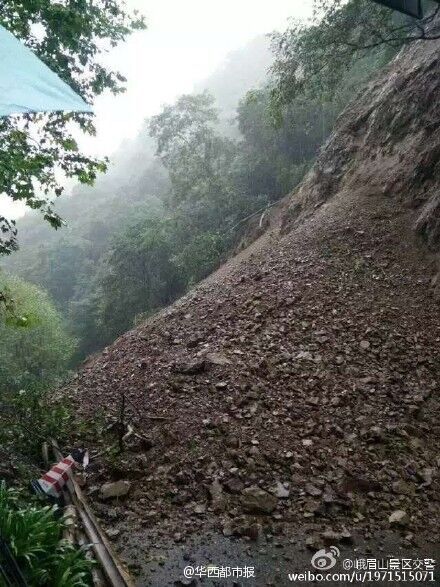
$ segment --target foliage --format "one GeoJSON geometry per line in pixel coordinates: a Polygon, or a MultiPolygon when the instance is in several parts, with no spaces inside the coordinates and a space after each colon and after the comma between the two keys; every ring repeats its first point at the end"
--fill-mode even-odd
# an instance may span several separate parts
{"type": "Polygon", "coordinates": [[[140,313],[148,314],[168,304],[180,293],[184,290],[184,282],[177,266],[172,260],[173,247],[171,228],[169,222],[146,211],[144,215],[136,219],[122,232],[114,240],[107,259],[106,269],[99,282],[99,297],[98,318],[104,342],[109,342],[132,326],[134,316],[140,313]]]}
{"type": "Polygon", "coordinates": [[[15,277],[6,278],[0,274],[0,290],[9,292],[15,308],[20,317],[21,324],[11,321],[6,313],[0,323],[0,392],[17,392],[22,389],[40,389],[50,387],[55,384],[60,375],[64,372],[74,349],[74,342],[66,333],[66,328],[60,315],[54,308],[47,295],[42,290],[15,277]]]}
{"type": "Polygon", "coordinates": [[[182,250],[173,257],[176,266],[180,268],[183,274],[187,276],[188,286],[196,283],[207,276],[218,267],[219,261],[226,252],[225,237],[217,232],[205,232],[196,235],[182,250]]]}
{"type": "Polygon", "coordinates": [[[51,401],[47,394],[64,376],[75,347],[74,341],[66,332],[66,325],[44,291],[15,277],[8,278],[0,274],[0,290],[6,292],[12,301],[15,313],[11,316],[8,310],[0,310],[3,314],[0,320],[0,445],[31,454],[38,454],[41,441],[55,435],[59,437],[62,433],[68,418],[68,411],[64,405],[51,401]]]}
{"type": "MultiPolygon", "coordinates": [[[[157,140],[157,154],[169,172],[172,188],[171,193],[173,205],[192,204],[210,207],[214,200],[217,207],[227,206],[231,195],[228,179],[231,164],[236,154],[236,146],[233,141],[220,135],[213,126],[218,122],[218,114],[214,106],[214,98],[206,92],[201,94],[181,96],[175,104],[166,106],[159,115],[152,117],[149,127],[151,136],[157,140]]],[[[197,215],[201,208],[192,210],[197,215]]]]}
{"type": "MultiPolygon", "coordinates": [[[[115,94],[123,90],[124,77],[104,67],[99,58],[101,54],[121,41],[134,30],[144,28],[143,19],[127,11],[123,2],[115,0],[74,0],[62,3],[51,0],[35,0],[28,2],[17,0],[0,1],[0,23],[18,37],[29,47],[54,71],[88,102],[107,89],[115,94]]],[[[78,113],[53,113],[49,114],[29,114],[1,118],[0,125],[0,193],[5,193],[15,200],[24,202],[32,209],[41,210],[46,220],[57,229],[62,223],[60,216],[55,212],[50,199],[61,194],[63,189],[59,180],[60,175],[74,178],[83,184],[92,184],[98,172],[106,170],[106,163],[81,154],[72,133],[72,125],[77,126],[83,133],[94,134],[95,129],[90,115],[78,113]]],[[[17,248],[15,224],[0,216],[0,254],[8,254],[17,248]]]]}
{"type": "Polygon", "coordinates": [[[275,200],[288,192],[301,180],[308,165],[315,157],[319,147],[326,139],[332,127],[335,116],[333,105],[315,100],[297,101],[284,108],[283,117],[278,125],[274,124],[271,108],[271,96],[269,87],[251,91],[240,101],[237,111],[238,126],[243,138],[240,144],[241,152],[240,162],[242,166],[241,179],[241,188],[252,194],[270,194],[270,199],[275,200]]]}
{"type": "Polygon", "coordinates": [[[21,570],[29,584],[36,586],[59,587],[86,587],[92,584],[91,574],[92,562],[86,558],[84,549],[77,549],[62,539],[63,522],[56,507],[43,506],[35,504],[29,505],[29,497],[13,489],[7,488],[4,482],[0,482],[0,535],[7,543],[18,563],[21,570]]]}
{"type": "MultiPolygon", "coordinates": [[[[314,12],[310,22],[292,22],[290,27],[283,33],[273,33],[272,40],[276,59],[272,69],[274,84],[272,92],[272,101],[275,112],[279,114],[283,107],[291,103],[301,96],[312,97],[322,96],[325,100],[332,100],[349,71],[358,68],[357,62],[367,58],[371,61],[372,57],[385,63],[407,39],[409,33],[414,27],[414,21],[408,17],[398,16],[392,11],[369,0],[314,0],[314,12]]],[[[376,64],[371,71],[378,69],[376,64]]]]}

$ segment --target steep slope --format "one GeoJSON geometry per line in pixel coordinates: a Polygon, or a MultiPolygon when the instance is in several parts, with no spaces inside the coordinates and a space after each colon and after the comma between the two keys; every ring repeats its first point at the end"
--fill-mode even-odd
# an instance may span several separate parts
{"type": "MultiPolygon", "coordinates": [[[[269,551],[273,566],[305,570],[304,546],[355,542],[361,554],[425,557],[438,555],[440,406],[438,397],[440,317],[431,282],[436,271],[435,255],[438,238],[438,177],[439,111],[435,96],[440,84],[439,43],[415,45],[405,51],[347,109],[317,163],[284,212],[281,232],[277,223],[253,245],[169,309],[119,339],[100,356],[88,362],[67,391],[75,399],[80,417],[90,425],[76,440],[99,446],[110,442],[110,431],[102,435],[101,418],[108,424],[118,417],[122,393],[127,401],[126,419],[144,438],[135,437],[124,455],[97,458],[88,489],[104,522],[119,531],[118,546],[143,569],[139,585],[170,583],[143,559],[172,536],[188,560],[194,555],[191,536],[243,535],[259,541],[255,550],[245,552],[259,563],[269,551]],[[97,488],[111,478],[133,481],[127,500],[109,505],[100,501],[97,488]]],[[[282,570],[280,578],[261,563],[259,584],[289,584],[282,570]]],[[[212,549],[199,556],[212,557],[212,549]]]]}

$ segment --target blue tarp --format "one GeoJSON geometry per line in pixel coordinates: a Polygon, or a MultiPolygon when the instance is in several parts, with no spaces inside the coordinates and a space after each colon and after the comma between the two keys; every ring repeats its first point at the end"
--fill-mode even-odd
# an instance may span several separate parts
{"type": "Polygon", "coordinates": [[[0,25],[0,116],[30,112],[69,111],[92,112],[92,108],[49,68],[29,49],[19,41],[8,31],[0,25]]]}

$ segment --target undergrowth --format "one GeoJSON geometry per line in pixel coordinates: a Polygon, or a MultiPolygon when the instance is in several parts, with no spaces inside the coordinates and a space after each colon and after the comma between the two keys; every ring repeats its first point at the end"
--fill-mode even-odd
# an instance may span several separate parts
{"type": "MultiPolygon", "coordinates": [[[[34,587],[89,587],[92,583],[91,570],[94,563],[86,557],[86,548],[79,549],[63,539],[64,523],[57,506],[43,506],[37,500],[13,488],[7,488],[3,480],[0,484],[0,537],[5,541],[14,557],[28,585],[34,587]]],[[[4,555],[0,552],[0,563],[6,568],[4,555]]],[[[0,573],[0,587],[7,585],[0,573]]]]}

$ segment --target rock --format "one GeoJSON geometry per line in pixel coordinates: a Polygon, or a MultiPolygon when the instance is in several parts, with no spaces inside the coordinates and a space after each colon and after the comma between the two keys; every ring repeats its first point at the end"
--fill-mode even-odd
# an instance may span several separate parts
{"type": "Polygon", "coordinates": [[[277,506],[277,499],[272,495],[256,486],[252,486],[243,490],[241,500],[243,510],[249,513],[262,514],[271,514],[277,506]]]}
{"type": "Polygon", "coordinates": [[[368,350],[370,347],[370,342],[366,340],[362,340],[359,345],[362,350],[368,350]]]}
{"type": "Polygon", "coordinates": [[[198,584],[197,583],[196,579],[192,578],[185,578],[174,581],[174,586],[177,587],[194,587],[198,584]]]}
{"type": "Polygon", "coordinates": [[[307,537],[306,542],[306,546],[308,549],[316,551],[320,549],[322,542],[319,537],[315,535],[312,535],[307,537]]]}
{"type": "Polygon", "coordinates": [[[392,489],[395,494],[400,495],[411,495],[415,493],[415,489],[414,486],[407,482],[403,480],[398,480],[392,484],[392,489]]]}
{"type": "Polygon", "coordinates": [[[324,542],[325,545],[328,546],[336,544],[340,541],[341,537],[341,534],[337,532],[331,530],[327,530],[322,534],[322,538],[324,542]]]}
{"type": "Polygon", "coordinates": [[[251,541],[257,541],[262,533],[262,528],[261,524],[257,523],[254,523],[246,525],[236,529],[235,534],[248,537],[251,541]]]}
{"type": "Polygon", "coordinates": [[[101,487],[100,494],[102,499],[107,499],[121,497],[127,495],[130,489],[131,485],[130,481],[122,480],[118,480],[120,481],[106,483],[101,487]]]}
{"type": "Polygon", "coordinates": [[[409,518],[406,512],[402,510],[395,510],[389,517],[389,522],[391,526],[404,526],[408,525],[409,521],[409,518]]]}
{"type": "Polygon", "coordinates": [[[369,433],[369,437],[372,441],[377,442],[379,442],[383,440],[385,435],[383,429],[378,426],[374,426],[370,428],[369,433]]]}
{"type": "Polygon", "coordinates": [[[422,470],[422,471],[419,475],[423,481],[421,485],[421,487],[428,487],[432,484],[434,472],[434,469],[430,468],[426,468],[422,470]]]}
{"type": "Polygon", "coordinates": [[[173,368],[174,372],[187,375],[195,375],[204,372],[206,369],[206,362],[203,360],[195,360],[193,361],[188,361],[175,364],[173,368]]]}
{"type": "Polygon", "coordinates": [[[311,447],[313,444],[313,440],[309,439],[303,439],[302,442],[303,446],[306,447],[311,447]]]}
{"type": "Polygon", "coordinates": [[[346,544],[352,544],[354,543],[354,539],[351,533],[347,530],[343,530],[340,535],[340,542],[346,544]]]}
{"type": "Polygon", "coordinates": [[[193,512],[198,515],[202,515],[202,514],[206,513],[206,505],[204,504],[196,504],[194,507],[193,512]]]}
{"type": "Polygon", "coordinates": [[[319,489],[312,484],[311,483],[307,483],[305,487],[306,492],[310,495],[314,497],[320,496],[322,494],[322,490],[319,489]]]}
{"type": "Polygon", "coordinates": [[[249,526],[246,530],[245,535],[249,537],[252,540],[257,541],[260,536],[262,533],[262,525],[257,523],[254,523],[249,526]]]}
{"type": "Polygon", "coordinates": [[[289,497],[290,493],[290,489],[284,484],[278,481],[275,486],[272,490],[273,495],[280,499],[284,499],[289,497]]]}
{"type": "Polygon", "coordinates": [[[233,536],[234,532],[233,531],[232,524],[230,520],[226,520],[228,521],[225,521],[222,528],[222,532],[225,537],[229,537],[233,536]]]}
{"type": "Polygon", "coordinates": [[[213,365],[221,366],[230,365],[231,361],[224,354],[217,352],[206,353],[205,358],[206,362],[213,365]]]}
{"type": "Polygon", "coordinates": [[[235,477],[226,481],[224,484],[225,489],[230,493],[235,494],[240,494],[242,491],[244,487],[244,483],[239,479],[235,477]]]}
{"type": "Polygon", "coordinates": [[[113,539],[119,536],[121,531],[115,528],[112,528],[106,531],[107,536],[111,539],[113,539]]]}
{"type": "Polygon", "coordinates": [[[382,487],[380,483],[374,480],[369,479],[355,475],[347,475],[344,479],[339,490],[343,493],[352,493],[356,492],[365,493],[381,491],[382,487]]]}
{"type": "Polygon", "coordinates": [[[224,511],[225,507],[225,498],[222,487],[220,483],[216,477],[209,488],[212,502],[212,507],[215,512],[219,512],[224,511]]]}

